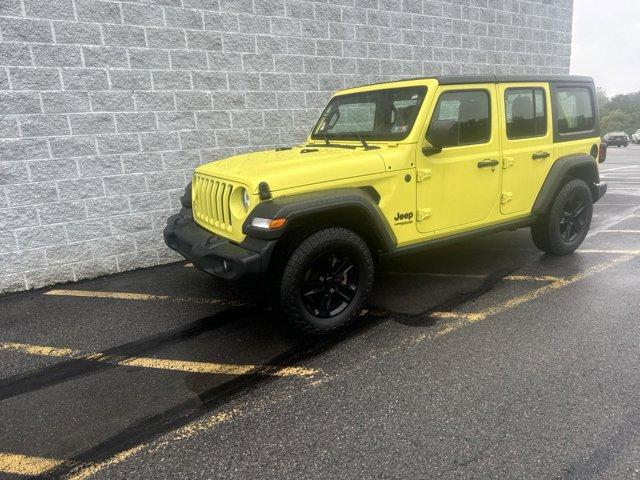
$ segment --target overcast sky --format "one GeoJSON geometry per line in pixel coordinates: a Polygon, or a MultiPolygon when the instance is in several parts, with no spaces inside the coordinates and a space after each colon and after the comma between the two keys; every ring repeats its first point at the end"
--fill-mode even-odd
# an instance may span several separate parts
{"type": "Polygon", "coordinates": [[[571,68],[573,74],[593,76],[597,86],[603,87],[610,97],[614,94],[640,91],[640,0],[574,0],[573,37],[571,68]]]}

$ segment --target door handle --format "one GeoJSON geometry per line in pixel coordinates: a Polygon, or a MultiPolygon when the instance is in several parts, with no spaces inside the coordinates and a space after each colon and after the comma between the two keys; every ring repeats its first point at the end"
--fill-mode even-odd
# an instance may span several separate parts
{"type": "Polygon", "coordinates": [[[478,162],[477,165],[478,168],[495,168],[499,163],[499,161],[495,159],[486,159],[478,162]]]}
{"type": "Polygon", "coordinates": [[[532,157],[533,160],[545,159],[551,156],[551,155],[549,152],[541,151],[533,154],[532,157]]]}

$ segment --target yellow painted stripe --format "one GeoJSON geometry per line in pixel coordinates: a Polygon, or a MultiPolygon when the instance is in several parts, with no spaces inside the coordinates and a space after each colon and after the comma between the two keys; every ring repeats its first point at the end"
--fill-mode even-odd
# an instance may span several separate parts
{"type": "Polygon", "coordinates": [[[430,313],[430,316],[446,320],[453,319],[463,319],[471,321],[475,321],[483,319],[484,315],[481,313],[468,313],[448,311],[438,311],[430,313]]]}
{"type": "Polygon", "coordinates": [[[174,297],[166,295],[161,295],[127,292],[93,291],[85,290],[55,289],[44,292],[45,295],[97,298],[118,299],[140,301],[160,301],[183,302],[195,303],[216,304],[233,305],[233,302],[227,302],[217,299],[198,298],[188,297],[174,297]]]}
{"type": "MultiPolygon", "coordinates": [[[[246,374],[258,369],[261,365],[249,364],[234,364],[167,359],[148,357],[135,357],[119,358],[105,355],[101,353],[86,353],[72,349],[12,342],[0,342],[0,350],[14,351],[26,354],[41,356],[61,357],[71,359],[77,359],[107,363],[115,365],[186,372],[192,373],[238,375],[246,374]]],[[[318,370],[304,367],[281,367],[268,372],[268,375],[280,377],[312,377],[318,374],[318,370]]]]}
{"type": "MultiPolygon", "coordinates": [[[[198,420],[164,436],[158,441],[137,447],[117,455],[105,461],[88,466],[68,477],[67,480],[84,480],[108,467],[120,463],[129,456],[142,450],[149,453],[156,452],[164,447],[182,439],[194,437],[200,433],[211,429],[222,423],[244,415],[244,411],[237,409],[220,412],[201,420],[198,420]]],[[[400,343],[387,350],[379,351],[371,359],[399,351],[402,348],[406,348],[431,338],[436,338],[454,332],[468,323],[486,318],[483,314],[465,314],[454,312],[436,312],[437,316],[444,318],[458,318],[457,322],[447,322],[436,332],[423,332],[400,343]]],[[[640,253],[638,252],[595,267],[581,275],[557,282],[558,286],[552,289],[548,285],[538,289],[535,298],[559,288],[600,272],[620,263],[636,258],[640,253]]],[[[340,376],[336,374],[318,381],[309,383],[310,388],[321,385],[340,376]]],[[[258,404],[256,410],[268,408],[270,402],[258,404]]],[[[363,367],[368,362],[363,362],[356,365],[351,369],[363,367]]],[[[510,304],[515,305],[517,301],[510,304]]]]}
{"type": "Polygon", "coordinates": [[[113,465],[116,465],[142,450],[152,453],[176,441],[179,441],[194,436],[199,433],[210,429],[220,424],[242,415],[242,411],[236,408],[228,411],[219,412],[200,420],[197,420],[167,434],[154,444],[152,448],[149,444],[142,444],[119,453],[104,461],[91,464],[73,472],[64,479],[66,480],[85,480],[113,465]]]}
{"type": "Polygon", "coordinates": [[[34,355],[41,356],[73,358],[84,355],[80,351],[67,348],[64,348],[20,343],[14,342],[2,342],[0,345],[0,350],[7,350],[34,355]]]}
{"type": "MultiPolygon", "coordinates": [[[[214,374],[239,375],[246,374],[258,368],[258,365],[241,365],[191,361],[137,357],[133,357],[125,360],[116,362],[118,365],[157,369],[180,371],[193,373],[214,374]]],[[[282,367],[273,371],[270,375],[284,377],[314,377],[318,372],[318,370],[300,367],[282,367]]]]}
{"type": "Polygon", "coordinates": [[[10,453],[6,453],[0,452],[0,472],[8,474],[31,476],[44,474],[64,462],[63,461],[54,459],[10,453]]]}
{"type": "Polygon", "coordinates": [[[504,280],[515,281],[529,281],[546,282],[550,282],[562,280],[562,278],[553,276],[541,275],[543,276],[519,275],[510,275],[503,278],[504,280]]]}
{"type": "Polygon", "coordinates": [[[638,254],[627,254],[597,265],[583,272],[564,279],[560,278],[547,285],[543,286],[519,296],[514,297],[500,304],[478,312],[434,312],[432,315],[438,318],[445,319],[460,319],[470,322],[482,320],[490,316],[498,315],[518,306],[536,299],[550,292],[587,278],[610,268],[621,263],[637,258],[638,254]]]}
{"type": "MultiPolygon", "coordinates": [[[[487,278],[487,275],[477,274],[455,274],[443,273],[421,272],[407,272],[385,271],[382,274],[401,275],[416,276],[439,277],[464,278],[483,279],[487,278]]],[[[502,278],[503,280],[514,281],[537,281],[541,282],[554,281],[559,277],[549,276],[514,275],[510,275],[502,278]]]]}

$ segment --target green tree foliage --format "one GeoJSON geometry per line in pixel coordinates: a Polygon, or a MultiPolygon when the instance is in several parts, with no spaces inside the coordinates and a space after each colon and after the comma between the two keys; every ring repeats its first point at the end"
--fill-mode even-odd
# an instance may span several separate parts
{"type": "Polygon", "coordinates": [[[624,131],[627,135],[631,136],[636,130],[640,129],[640,92],[617,95],[609,99],[603,89],[598,89],[597,94],[597,99],[600,110],[600,122],[602,134],[614,131],[624,131]]]}

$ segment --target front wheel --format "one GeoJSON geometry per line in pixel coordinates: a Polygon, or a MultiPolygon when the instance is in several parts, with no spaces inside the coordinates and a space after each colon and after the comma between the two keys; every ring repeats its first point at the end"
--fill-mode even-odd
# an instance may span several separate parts
{"type": "Polygon", "coordinates": [[[534,224],[531,229],[533,241],[539,249],[549,254],[559,256],[570,254],[578,248],[586,237],[592,220],[593,206],[591,192],[585,181],[578,179],[574,179],[565,184],[555,197],[547,214],[540,217],[534,224]]]}
{"type": "Polygon", "coordinates": [[[295,328],[311,334],[324,334],[345,326],[351,322],[362,307],[372,286],[374,274],[373,260],[368,246],[360,236],[348,229],[333,227],[315,232],[301,242],[286,261],[279,286],[280,308],[295,328]]]}

